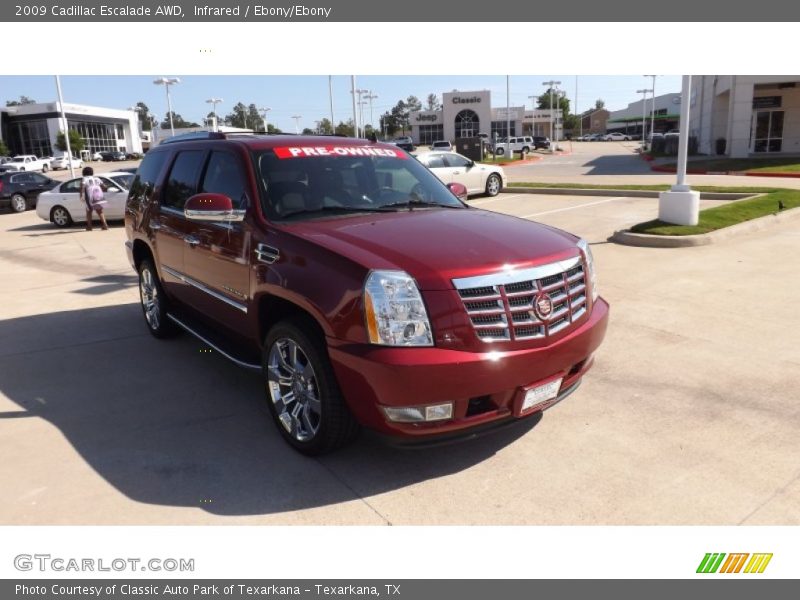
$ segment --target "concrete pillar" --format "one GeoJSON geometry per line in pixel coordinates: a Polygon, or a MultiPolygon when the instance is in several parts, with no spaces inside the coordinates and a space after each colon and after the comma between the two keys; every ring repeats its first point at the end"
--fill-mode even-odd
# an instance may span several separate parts
{"type": "Polygon", "coordinates": [[[750,152],[750,131],[753,111],[752,107],[754,87],[752,80],[748,81],[738,77],[733,77],[728,116],[728,155],[733,158],[746,158],[750,152]]]}

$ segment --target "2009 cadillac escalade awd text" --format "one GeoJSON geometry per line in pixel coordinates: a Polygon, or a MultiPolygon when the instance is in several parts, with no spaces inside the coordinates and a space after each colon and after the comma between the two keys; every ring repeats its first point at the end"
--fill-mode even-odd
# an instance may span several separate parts
{"type": "Polygon", "coordinates": [[[473,208],[460,201],[464,186],[443,183],[398,146],[342,137],[240,136],[211,133],[166,142],[148,152],[131,187],[125,216],[129,259],[139,275],[140,296],[147,328],[159,339],[186,329],[237,363],[263,372],[268,407],[285,441],[304,454],[322,454],[348,443],[363,426],[396,439],[429,441],[469,434],[539,413],[572,392],[590,367],[607,328],[608,304],[598,296],[591,250],[584,240],[548,226],[473,208]]]}

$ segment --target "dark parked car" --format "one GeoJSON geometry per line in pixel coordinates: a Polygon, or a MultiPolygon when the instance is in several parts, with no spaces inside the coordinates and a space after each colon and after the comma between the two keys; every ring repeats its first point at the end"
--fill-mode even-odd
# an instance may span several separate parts
{"type": "Polygon", "coordinates": [[[533,136],[534,149],[550,149],[550,141],[548,137],[540,136],[533,136]]]}
{"type": "Polygon", "coordinates": [[[121,161],[126,160],[126,153],[119,151],[105,151],[100,153],[101,158],[103,162],[121,161]]]}
{"type": "Polygon", "coordinates": [[[0,208],[10,208],[15,212],[22,212],[36,206],[37,199],[40,194],[51,189],[56,186],[58,182],[36,172],[9,172],[0,174],[0,208]]]}

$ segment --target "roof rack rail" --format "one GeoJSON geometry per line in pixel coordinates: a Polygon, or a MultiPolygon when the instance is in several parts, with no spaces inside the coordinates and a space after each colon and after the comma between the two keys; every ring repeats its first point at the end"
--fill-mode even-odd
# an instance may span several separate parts
{"type": "Polygon", "coordinates": [[[164,144],[186,141],[198,140],[221,139],[226,139],[226,135],[221,132],[197,131],[195,132],[191,132],[170,137],[159,143],[164,144]]]}

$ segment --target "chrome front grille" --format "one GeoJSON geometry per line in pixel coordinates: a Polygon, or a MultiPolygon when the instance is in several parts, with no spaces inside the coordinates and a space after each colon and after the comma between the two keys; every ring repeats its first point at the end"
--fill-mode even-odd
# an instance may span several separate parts
{"type": "Polygon", "coordinates": [[[587,300],[586,278],[582,258],[578,257],[527,269],[506,271],[495,274],[453,280],[478,338],[486,342],[510,340],[542,339],[563,331],[587,313],[587,300]],[[535,303],[542,295],[548,295],[553,309],[547,318],[540,318],[535,309],[535,303]]]}

